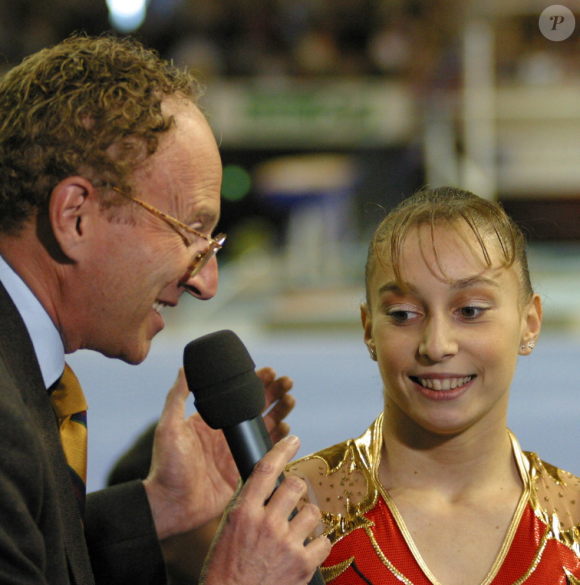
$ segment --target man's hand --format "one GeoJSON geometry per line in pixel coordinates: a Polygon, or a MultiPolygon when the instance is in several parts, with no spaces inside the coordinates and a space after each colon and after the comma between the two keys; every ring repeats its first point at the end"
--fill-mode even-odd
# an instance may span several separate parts
{"type": "Polygon", "coordinates": [[[274,444],[289,435],[290,427],[284,420],[295,406],[295,399],[289,392],[293,385],[292,381],[287,375],[276,379],[276,373],[272,368],[266,367],[255,371],[264,384],[266,400],[266,406],[264,420],[267,429],[274,444]]]}
{"type": "Polygon", "coordinates": [[[279,476],[298,450],[299,442],[296,437],[289,437],[276,445],[256,466],[252,474],[240,492],[229,505],[203,570],[201,584],[206,585],[302,585],[308,582],[316,569],[329,554],[331,546],[328,538],[318,537],[304,546],[305,541],[320,521],[320,510],[311,504],[305,504],[297,515],[288,521],[290,515],[306,492],[306,483],[297,477],[289,477],[284,480],[272,497],[268,500],[279,476]]]}
{"type": "MultiPolygon", "coordinates": [[[[157,531],[160,539],[196,528],[221,515],[232,496],[239,480],[239,474],[221,430],[214,430],[208,427],[196,412],[185,420],[185,404],[190,395],[182,368],[176,382],[169,392],[164,409],[156,429],[151,470],[144,483],[152,510],[157,531]]],[[[290,428],[283,420],[293,408],[295,401],[287,392],[292,388],[292,381],[287,377],[276,378],[275,372],[270,368],[264,368],[256,372],[265,385],[266,403],[265,425],[275,443],[288,434],[290,428]]]]}

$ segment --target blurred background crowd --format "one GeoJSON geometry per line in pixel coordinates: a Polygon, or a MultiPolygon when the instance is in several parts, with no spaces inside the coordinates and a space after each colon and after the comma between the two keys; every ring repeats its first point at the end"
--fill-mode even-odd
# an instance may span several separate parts
{"type": "Polygon", "coordinates": [[[580,474],[580,460],[572,446],[580,437],[580,406],[575,398],[575,367],[580,357],[580,25],[580,0],[557,0],[576,15],[576,29],[568,39],[555,43],[541,33],[538,23],[547,0],[142,0],[0,0],[0,70],[5,70],[28,55],[75,32],[132,34],[170,60],[194,70],[204,92],[200,102],[219,141],[224,168],[223,207],[219,230],[229,234],[220,257],[220,289],[215,299],[203,304],[189,298],[164,315],[168,324],[146,362],[137,368],[120,364],[103,369],[101,357],[81,352],[70,359],[89,395],[91,423],[89,489],[102,486],[110,464],[158,412],[180,362],[183,345],[192,338],[222,328],[234,329],[246,342],[258,365],[271,365],[295,378],[298,405],[290,421],[304,443],[301,455],[363,431],[380,408],[380,380],[363,347],[357,308],[364,296],[363,272],[368,239],[384,213],[404,197],[425,186],[455,185],[500,201],[528,235],[533,282],[545,305],[545,331],[534,354],[519,366],[510,424],[527,448],[537,450],[547,460],[580,474]],[[125,388],[111,396],[110,387],[121,379],[125,388]],[[103,380],[102,371],[114,372],[116,379],[103,380]],[[117,412],[118,420],[98,416],[102,413],[117,412]]]}
{"type": "Polygon", "coordinates": [[[578,38],[572,37],[569,42],[546,45],[538,35],[538,14],[549,4],[530,0],[512,0],[470,4],[467,0],[266,0],[144,0],[53,0],[2,0],[1,6],[0,49],[8,64],[19,62],[26,55],[61,39],[77,29],[96,35],[108,29],[136,33],[147,45],[156,47],[164,56],[193,67],[207,79],[216,77],[265,76],[315,77],[322,76],[345,77],[375,76],[405,81],[419,91],[434,87],[457,87],[460,70],[460,35],[466,18],[478,13],[490,17],[496,27],[497,73],[499,83],[548,83],[578,76],[578,38]]]}

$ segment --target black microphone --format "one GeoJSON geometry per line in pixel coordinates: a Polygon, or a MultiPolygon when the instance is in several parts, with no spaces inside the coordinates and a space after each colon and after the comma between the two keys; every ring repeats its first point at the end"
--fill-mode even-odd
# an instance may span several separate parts
{"type": "MultiPolygon", "coordinates": [[[[246,348],[237,335],[228,329],[206,335],[187,344],[184,351],[184,371],[190,391],[194,394],[194,403],[201,417],[211,428],[222,430],[243,481],[247,480],[256,464],[273,446],[261,415],[265,407],[265,395],[263,383],[255,372],[255,365],[246,348]]],[[[324,581],[318,568],[308,585],[324,585],[324,581]]],[[[284,478],[283,473],[277,480],[276,489],[284,478]]],[[[291,519],[298,511],[294,510],[290,517],[291,519]]]]}

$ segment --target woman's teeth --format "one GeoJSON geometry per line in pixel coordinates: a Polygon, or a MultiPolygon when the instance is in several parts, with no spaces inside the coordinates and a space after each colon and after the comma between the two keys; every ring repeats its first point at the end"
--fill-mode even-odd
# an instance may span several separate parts
{"type": "Polygon", "coordinates": [[[156,301],[153,305],[153,309],[159,314],[161,314],[161,313],[167,306],[166,304],[156,301]]]}
{"type": "Polygon", "coordinates": [[[419,384],[426,388],[434,390],[442,390],[442,391],[454,389],[463,386],[472,380],[474,376],[466,376],[466,377],[435,379],[418,377],[413,379],[419,382],[419,384]]]}

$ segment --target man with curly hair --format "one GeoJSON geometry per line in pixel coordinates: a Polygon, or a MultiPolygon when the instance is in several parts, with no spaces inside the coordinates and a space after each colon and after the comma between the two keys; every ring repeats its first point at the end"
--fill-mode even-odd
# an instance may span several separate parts
{"type": "MultiPolygon", "coordinates": [[[[198,416],[183,417],[188,391],[182,374],[170,391],[157,428],[151,470],[147,478],[89,494],[83,509],[82,495],[76,498],[51,401],[51,393],[61,380],[65,354],[85,347],[134,364],[144,360],[152,339],[165,326],[159,308],[176,305],[184,290],[199,299],[210,299],[218,288],[216,255],[226,236],[212,236],[220,209],[221,163],[217,145],[205,118],[195,104],[199,89],[190,75],[163,61],[135,41],[77,36],[29,57],[0,81],[0,582],[4,584],[163,584],[166,578],[160,541],[195,529],[222,515],[239,479],[221,433],[210,430],[198,416]]],[[[284,481],[271,500],[267,500],[283,467],[296,453],[299,441],[290,437],[276,444],[228,508],[204,570],[205,585],[263,584],[290,585],[305,583],[330,550],[325,538],[302,545],[319,520],[319,511],[308,505],[291,521],[286,520],[307,488],[297,477],[284,481]]],[[[283,419],[292,406],[288,381],[267,370],[262,373],[269,402],[276,404],[265,421],[274,439],[284,438],[288,431],[283,419]]]]}

